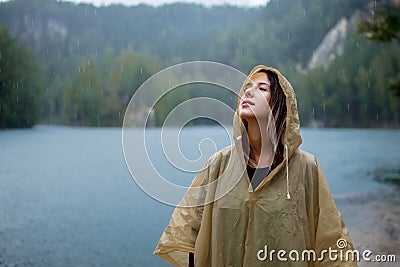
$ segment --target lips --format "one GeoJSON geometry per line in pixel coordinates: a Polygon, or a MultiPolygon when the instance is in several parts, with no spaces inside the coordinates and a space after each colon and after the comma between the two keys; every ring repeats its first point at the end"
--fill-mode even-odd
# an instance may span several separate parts
{"type": "Polygon", "coordinates": [[[241,104],[242,107],[247,107],[255,104],[251,101],[249,100],[243,100],[241,104]]]}

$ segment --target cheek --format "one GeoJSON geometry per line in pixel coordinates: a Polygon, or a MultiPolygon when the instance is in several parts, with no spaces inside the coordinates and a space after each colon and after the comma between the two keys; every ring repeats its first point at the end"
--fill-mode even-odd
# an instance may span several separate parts
{"type": "Polygon", "coordinates": [[[268,114],[271,110],[271,97],[269,93],[265,95],[264,96],[263,101],[265,101],[264,103],[263,110],[263,114],[268,114]]]}
{"type": "Polygon", "coordinates": [[[268,108],[267,106],[270,106],[270,102],[271,98],[270,93],[262,93],[264,94],[259,96],[261,97],[258,99],[258,103],[262,103],[262,107],[265,108],[269,109],[268,108]]]}
{"type": "Polygon", "coordinates": [[[266,102],[266,103],[270,104],[270,101],[271,97],[270,93],[267,93],[264,98],[266,102]]]}

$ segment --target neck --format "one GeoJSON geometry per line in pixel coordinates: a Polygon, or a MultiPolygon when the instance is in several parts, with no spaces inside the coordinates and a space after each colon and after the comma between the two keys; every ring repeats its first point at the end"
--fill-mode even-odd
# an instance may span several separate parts
{"type": "Polygon", "coordinates": [[[260,168],[267,167],[273,164],[274,156],[274,147],[271,141],[270,137],[268,137],[266,129],[267,129],[267,123],[264,125],[260,125],[255,121],[247,121],[247,131],[250,148],[250,155],[248,164],[252,167],[256,167],[260,168]]]}

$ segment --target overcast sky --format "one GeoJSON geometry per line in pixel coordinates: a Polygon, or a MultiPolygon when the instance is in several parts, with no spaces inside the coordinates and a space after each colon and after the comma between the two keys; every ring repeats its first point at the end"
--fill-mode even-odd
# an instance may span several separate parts
{"type": "Polygon", "coordinates": [[[179,0],[181,1],[175,0],[61,0],[66,1],[78,3],[90,3],[96,6],[115,4],[136,5],[141,3],[145,3],[150,5],[157,6],[168,3],[179,2],[185,2],[203,4],[207,6],[218,5],[226,4],[227,3],[231,5],[246,7],[253,7],[264,6],[268,0],[179,0]]]}

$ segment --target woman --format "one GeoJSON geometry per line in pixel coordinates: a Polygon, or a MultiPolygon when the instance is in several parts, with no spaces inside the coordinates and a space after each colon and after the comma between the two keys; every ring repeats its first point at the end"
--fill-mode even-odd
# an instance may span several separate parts
{"type": "Polygon", "coordinates": [[[253,69],[244,83],[239,95],[239,103],[233,122],[234,144],[216,153],[207,163],[205,168],[197,175],[179,207],[175,208],[170,221],[159,241],[154,253],[176,266],[264,266],[358,266],[351,256],[345,257],[347,251],[354,249],[341,215],[338,211],[316,157],[298,148],[302,142],[295,94],[291,85],[280,72],[272,68],[260,65],[253,69]]]}

